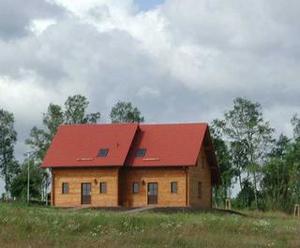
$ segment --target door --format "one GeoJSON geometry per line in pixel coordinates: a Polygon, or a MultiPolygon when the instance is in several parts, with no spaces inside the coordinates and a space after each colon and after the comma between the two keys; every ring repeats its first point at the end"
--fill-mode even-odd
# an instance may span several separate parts
{"type": "Polygon", "coordinates": [[[82,183],[81,186],[81,204],[91,204],[91,183],[82,183]]]}
{"type": "Polygon", "coordinates": [[[148,200],[148,205],[153,204],[157,204],[158,200],[158,184],[154,182],[150,182],[152,183],[148,183],[148,188],[147,192],[148,200]]]}

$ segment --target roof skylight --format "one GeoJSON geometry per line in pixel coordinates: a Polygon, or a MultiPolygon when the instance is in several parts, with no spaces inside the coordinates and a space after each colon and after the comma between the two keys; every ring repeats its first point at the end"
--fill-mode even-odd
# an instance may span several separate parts
{"type": "Polygon", "coordinates": [[[146,149],[144,148],[139,148],[136,153],[136,157],[144,157],[146,153],[146,149]]]}
{"type": "Polygon", "coordinates": [[[109,150],[108,148],[101,148],[99,151],[97,156],[100,157],[107,157],[109,150]]]}

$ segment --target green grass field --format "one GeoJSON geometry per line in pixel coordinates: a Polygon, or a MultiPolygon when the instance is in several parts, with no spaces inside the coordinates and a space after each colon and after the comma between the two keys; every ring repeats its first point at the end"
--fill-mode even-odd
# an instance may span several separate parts
{"type": "Polygon", "coordinates": [[[97,210],[72,210],[38,207],[34,206],[30,207],[20,205],[0,203],[0,247],[122,247],[238,247],[300,247],[300,219],[296,219],[281,213],[269,213],[247,212],[248,217],[235,215],[199,212],[200,213],[175,213],[171,214],[159,213],[143,213],[127,214],[120,212],[113,212],[97,210]]]}

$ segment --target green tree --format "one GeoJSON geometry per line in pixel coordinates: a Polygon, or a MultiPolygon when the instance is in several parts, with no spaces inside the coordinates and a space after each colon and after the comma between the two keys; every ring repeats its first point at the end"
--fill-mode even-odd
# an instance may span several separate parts
{"type": "Polygon", "coordinates": [[[63,124],[64,120],[63,116],[63,112],[60,106],[50,103],[48,107],[47,112],[43,114],[43,126],[45,127],[41,128],[33,127],[30,133],[30,138],[27,139],[26,142],[31,148],[32,149],[35,160],[37,163],[41,163],[44,157],[46,152],[49,147],[52,140],[52,139],[56,133],[57,129],[59,125],[63,124]]]}
{"type": "Polygon", "coordinates": [[[144,122],[144,118],[141,114],[137,107],[133,107],[131,102],[123,102],[119,101],[112,109],[110,115],[110,116],[112,123],[119,123],[140,122],[144,122]]]}
{"type": "Polygon", "coordinates": [[[294,128],[294,137],[296,138],[300,138],[300,119],[297,114],[295,114],[292,119],[291,122],[294,128]]]}
{"type": "Polygon", "coordinates": [[[77,124],[92,123],[96,123],[100,117],[100,113],[98,112],[96,113],[86,114],[86,110],[89,104],[89,103],[86,97],[81,95],[73,95],[75,96],[68,97],[68,98],[65,103],[64,122],[66,124],[77,124]]]}
{"type": "Polygon", "coordinates": [[[64,110],[61,106],[51,103],[49,105],[46,113],[43,114],[43,121],[42,119],[43,128],[33,127],[30,133],[30,137],[26,140],[26,144],[30,146],[32,150],[32,156],[34,160],[33,167],[35,166],[37,170],[41,170],[40,172],[43,176],[43,180],[41,181],[44,185],[44,187],[38,187],[44,189],[45,193],[48,186],[50,184],[49,179],[49,174],[48,172],[39,168],[50,145],[52,140],[56,133],[59,125],[64,124],[75,124],[96,123],[100,117],[100,113],[86,113],[89,103],[86,97],[79,95],[75,95],[67,98],[67,99],[64,105],[64,110]]]}
{"type": "Polygon", "coordinates": [[[65,107],[63,110],[61,106],[54,104],[50,103],[48,107],[47,112],[43,114],[43,128],[33,127],[31,131],[30,136],[25,142],[30,146],[34,153],[34,157],[36,162],[41,163],[50,145],[53,138],[57,131],[59,125],[64,124],[75,124],[96,123],[100,117],[100,113],[92,113],[86,114],[86,110],[89,104],[86,97],[79,95],[69,96],[64,105],[65,107]]]}
{"type": "Polygon", "coordinates": [[[28,171],[28,166],[30,166],[30,178],[29,182],[30,196],[31,199],[40,199],[42,190],[41,188],[43,184],[42,183],[44,176],[44,174],[42,170],[37,167],[32,159],[28,160],[25,160],[23,166],[22,164],[20,173],[16,176],[12,182],[11,189],[11,193],[13,197],[15,197],[20,200],[26,200],[27,196],[28,171]]]}
{"type": "Polygon", "coordinates": [[[266,164],[263,169],[263,178],[261,184],[266,206],[272,209],[279,209],[286,210],[289,206],[289,192],[290,172],[290,167],[287,163],[287,159],[286,157],[289,152],[291,144],[289,139],[285,135],[280,135],[280,136],[272,150],[270,154],[270,159],[266,164]]]}
{"type": "Polygon", "coordinates": [[[6,196],[7,198],[10,190],[11,181],[16,174],[19,166],[14,157],[14,146],[17,140],[17,134],[14,128],[14,118],[13,114],[6,111],[0,108],[0,169],[1,175],[4,179],[6,196]]]}
{"type": "MultiPolygon", "coordinates": [[[[50,103],[48,107],[47,112],[43,114],[43,128],[33,127],[30,133],[30,137],[26,140],[26,144],[28,144],[31,148],[31,157],[32,157],[30,169],[34,171],[36,176],[38,175],[36,182],[32,184],[32,187],[37,187],[35,189],[29,188],[35,192],[39,191],[38,195],[46,196],[47,189],[50,183],[49,173],[45,170],[41,169],[40,166],[55,134],[56,134],[57,128],[64,122],[63,116],[63,112],[60,106],[50,103]],[[41,193],[44,192],[44,194],[41,193]]],[[[24,178],[24,167],[28,168],[25,162],[22,168],[22,173],[15,179],[19,182],[14,186],[19,186],[22,182],[22,187],[26,188],[27,182],[24,178]]],[[[23,194],[15,193],[15,196],[23,198],[23,194]]],[[[31,196],[37,196],[34,192],[31,196]]]]}
{"type": "Polygon", "coordinates": [[[265,122],[263,116],[261,105],[244,98],[236,98],[233,103],[233,109],[225,113],[224,120],[218,122],[222,129],[224,134],[227,138],[231,145],[231,152],[238,156],[234,159],[236,163],[243,161],[243,166],[237,165],[236,167],[241,169],[240,174],[245,173],[246,179],[252,178],[252,182],[254,187],[255,201],[256,208],[258,205],[258,188],[262,166],[264,163],[273,142],[272,136],[274,131],[270,126],[269,122],[265,122]]]}
{"type": "Polygon", "coordinates": [[[234,201],[236,207],[241,208],[246,208],[251,206],[255,199],[255,191],[252,183],[247,179],[245,179],[242,183],[242,189],[238,194],[234,201]]]}
{"type": "Polygon", "coordinates": [[[221,131],[218,126],[216,119],[215,121],[213,121],[210,127],[210,130],[218,162],[220,173],[222,183],[219,187],[214,189],[214,200],[217,205],[223,204],[225,200],[225,199],[229,198],[228,193],[231,188],[233,181],[233,179],[236,174],[236,172],[232,164],[232,159],[230,155],[230,153],[225,141],[222,139],[222,135],[221,131]]]}
{"type": "Polygon", "coordinates": [[[286,155],[286,164],[288,165],[290,174],[289,181],[289,188],[288,186],[289,191],[288,191],[290,206],[294,204],[299,204],[300,200],[300,140],[299,138],[294,141],[286,155]]]}
{"type": "Polygon", "coordinates": [[[232,159],[232,163],[233,163],[237,178],[238,178],[239,185],[241,190],[245,184],[244,184],[242,179],[242,175],[245,171],[247,167],[248,163],[247,152],[246,147],[244,143],[244,141],[231,141],[229,145],[229,151],[232,159]]]}
{"type": "Polygon", "coordinates": [[[263,169],[263,179],[261,185],[266,205],[271,209],[278,209],[288,211],[292,210],[293,204],[299,203],[300,197],[300,133],[300,121],[296,114],[291,120],[294,130],[294,139],[291,139],[281,134],[276,143],[269,156],[269,160],[268,161],[263,169]]]}

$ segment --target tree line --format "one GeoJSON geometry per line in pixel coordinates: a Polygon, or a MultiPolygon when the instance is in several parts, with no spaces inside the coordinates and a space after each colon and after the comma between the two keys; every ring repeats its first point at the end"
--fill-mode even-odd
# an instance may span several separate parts
{"type": "MultiPolygon", "coordinates": [[[[25,200],[27,196],[28,166],[30,175],[29,190],[31,199],[40,199],[45,202],[48,197],[47,193],[50,182],[48,170],[41,169],[40,166],[55,134],[58,128],[62,124],[78,124],[97,123],[101,116],[99,112],[93,113],[87,113],[87,109],[89,105],[89,101],[85,96],[79,95],[75,95],[67,98],[63,106],[51,103],[42,117],[42,127],[38,127],[34,126],[31,130],[29,136],[25,141],[31,150],[25,155],[25,159],[20,163],[15,158],[14,149],[17,139],[17,134],[14,128],[14,118],[13,114],[0,108],[0,173],[5,183],[5,192],[2,198],[15,198],[19,200],[25,200]]],[[[110,118],[112,123],[123,122],[143,122],[144,118],[138,109],[129,102],[123,102],[119,101],[111,108],[110,118]]]]}
{"type": "MultiPolygon", "coordinates": [[[[214,205],[222,206],[226,198],[233,198],[233,188],[238,188],[239,192],[233,199],[233,206],[239,208],[272,209],[290,211],[293,205],[300,201],[300,118],[295,114],[290,121],[293,128],[293,137],[288,137],[283,134],[275,138],[275,132],[270,123],[265,120],[261,105],[244,98],[235,98],[232,108],[225,112],[222,118],[213,120],[210,126],[210,130],[220,169],[222,184],[214,189],[214,205]]],[[[0,108],[0,171],[5,183],[5,197],[12,197],[22,200],[26,199],[27,189],[27,178],[28,166],[30,166],[30,198],[47,200],[47,190],[50,183],[48,171],[40,169],[41,163],[60,124],[73,124],[98,123],[101,117],[100,112],[92,113],[87,113],[89,102],[85,96],[75,95],[67,98],[63,106],[51,103],[42,117],[42,127],[33,127],[25,143],[31,148],[23,162],[18,162],[14,155],[14,149],[17,139],[17,134],[14,128],[14,115],[0,108]]],[[[132,103],[119,101],[111,108],[110,117],[112,123],[125,122],[143,122],[144,118],[138,108],[133,106],[132,103]]]]}
{"type": "Polygon", "coordinates": [[[291,211],[293,205],[299,203],[300,199],[300,118],[295,114],[291,120],[291,124],[293,127],[293,137],[290,138],[282,134],[277,138],[275,138],[274,129],[264,118],[262,108],[260,104],[243,98],[236,98],[233,102],[233,107],[224,114],[223,118],[214,120],[211,124],[211,131],[221,173],[222,186],[214,190],[214,198],[215,204],[222,204],[226,198],[231,198],[232,188],[236,183],[239,187],[239,192],[233,201],[233,205],[238,208],[246,208],[291,211]]]}

